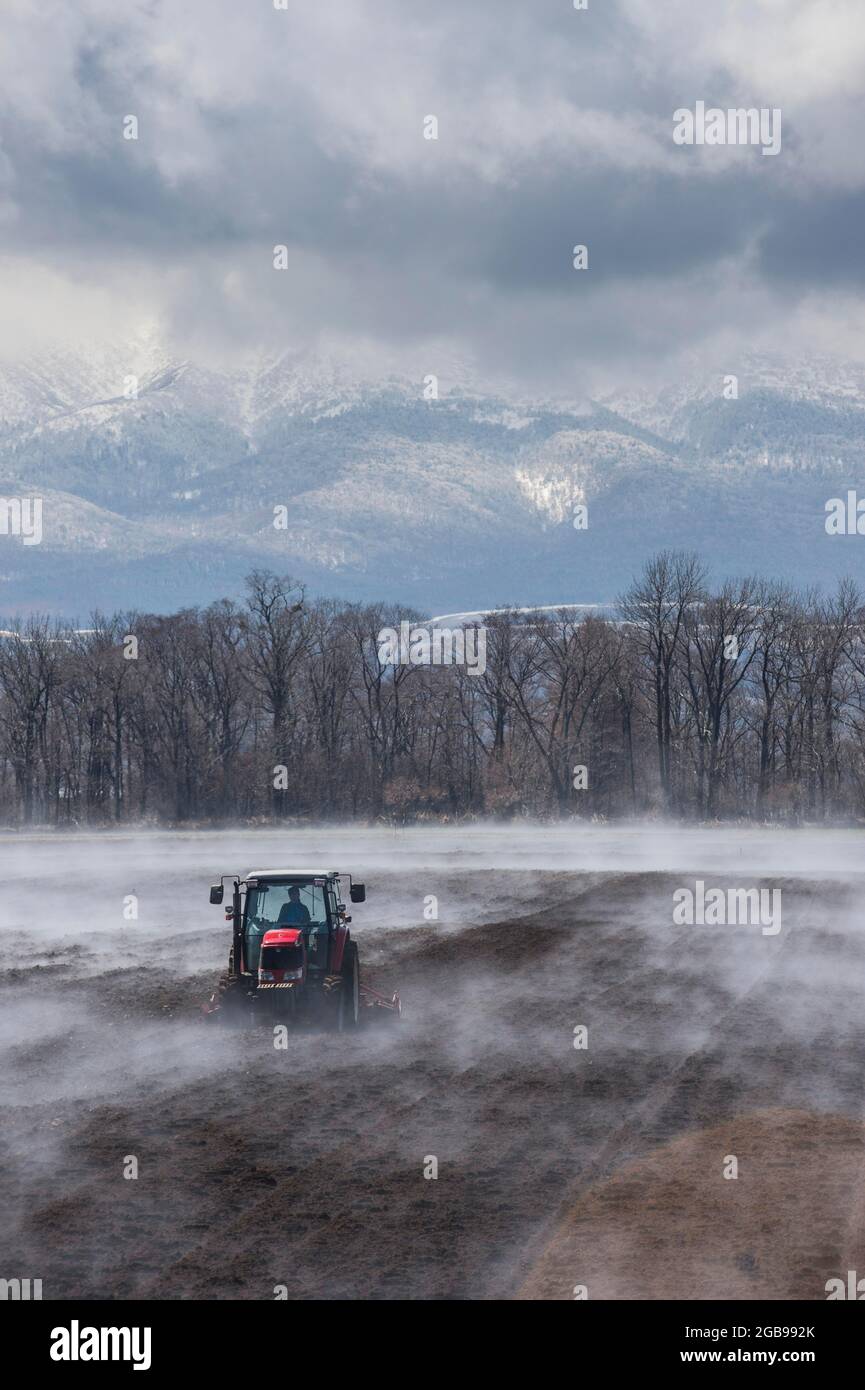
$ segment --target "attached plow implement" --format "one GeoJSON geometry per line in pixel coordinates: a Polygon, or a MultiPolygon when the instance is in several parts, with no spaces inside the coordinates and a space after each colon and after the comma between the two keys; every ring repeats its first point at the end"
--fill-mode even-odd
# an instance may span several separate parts
{"type": "Polygon", "coordinates": [[[336,871],[279,869],[252,871],[244,877],[225,875],[210,890],[210,903],[223,904],[226,878],[232,881],[231,905],[226,907],[226,919],[232,924],[232,942],[227,969],[202,1012],[209,1018],[221,1018],[247,1027],[264,1021],[325,1026],[343,1033],[375,1020],[394,1021],[401,1016],[400,995],[385,996],[361,981],[357,946],[348,929],[352,920],[342,899],[341,880],[348,878],[350,903],[365,902],[365,886],[336,871]]]}
{"type": "Polygon", "coordinates": [[[361,1004],[365,1008],[389,1010],[399,1016],[401,1015],[401,1003],[399,994],[395,992],[390,998],[383,995],[368,986],[362,984],[360,988],[361,1004]]]}

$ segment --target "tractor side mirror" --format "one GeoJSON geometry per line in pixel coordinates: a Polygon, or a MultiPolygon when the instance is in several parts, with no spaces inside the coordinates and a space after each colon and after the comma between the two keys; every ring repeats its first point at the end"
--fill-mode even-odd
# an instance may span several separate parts
{"type": "Polygon", "coordinates": [[[361,883],[355,883],[350,886],[350,899],[352,903],[361,903],[365,901],[366,895],[365,884],[361,883]]]}
{"type": "Polygon", "coordinates": [[[224,892],[224,885],[221,883],[211,887],[209,900],[212,905],[218,905],[223,902],[224,892]]]}

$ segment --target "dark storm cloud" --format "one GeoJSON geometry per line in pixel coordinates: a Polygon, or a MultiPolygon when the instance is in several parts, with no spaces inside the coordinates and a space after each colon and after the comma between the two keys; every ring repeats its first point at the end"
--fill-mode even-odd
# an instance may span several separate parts
{"type": "MultiPolygon", "coordinates": [[[[830,52],[845,90],[831,102],[831,85],[801,81],[802,47],[773,34],[771,5],[756,3],[751,48],[766,50],[755,80],[753,51],[735,46],[735,7],[653,6],[646,0],[623,0],[576,13],[567,2],[398,4],[340,0],[301,13],[192,0],[180,10],[156,0],[121,17],[105,0],[87,0],[73,13],[57,5],[41,29],[23,7],[13,6],[0,73],[0,195],[7,206],[0,230],[8,258],[98,284],[134,259],[166,320],[243,345],[292,333],[345,332],[395,340],[444,334],[465,351],[518,365],[522,345],[531,346],[533,372],[556,371],[590,329],[594,358],[658,351],[665,332],[678,349],[719,326],[752,329],[750,304],[783,317],[793,304],[825,289],[859,291],[863,168],[844,122],[860,111],[850,70],[852,40],[830,52]],[[699,99],[711,104],[780,106],[784,114],[782,153],[771,160],[754,148],[682,149],[672,143],[672,112],[699,99]],[[281,277],[271,269],[272,246],[287,244],[291,268],[281,277]],[[590,271],[574,272],[570,249],[588,244],[590,271]],[[440,122],[438,142],[422,139],[422,119],[431,112],[440,122]],[[121,138],[126,114],[139,118],[139,140],[121,138]],[[736,279],[736,292],[724,296],[724,274],[736,279]],[[629,314],[623,297],[638,290],[629,314]]],[[[831,14],[821,1],[806,8],[811,17],[831,14]]]]}
{"type": "Polygon", "coordinates": [[[865,229],[865,190],[837,191],[830,196],[798,199],[791,195],[767,228],[760,246],[759,270],[768,281],[786,286],[824,286],[859,291],[865,283],[865,260],[863,256],[863,233],[865,229]]]}

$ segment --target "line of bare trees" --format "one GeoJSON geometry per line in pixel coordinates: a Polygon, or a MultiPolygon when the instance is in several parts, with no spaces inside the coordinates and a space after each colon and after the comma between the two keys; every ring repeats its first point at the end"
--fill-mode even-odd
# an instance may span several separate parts
{"type": "Polygon", "coordinates": [[[695,555],[667,551],[653,559],[621,598],[615,616],[502,612],[486,619],[486,670],[473,675],[462,666],[382,665],[378,632],[418,616],[391,607],[309,599],[296,583],[263,571],[249,576],[247,599],[159,617],[134,613],[94,617],[88,630],[71,632],[42,617],[15,623],[0,639],[0,806],[7,825],[240,820],[261,817],[392,817],[537,814],[626,815],[657,811],[689,818],[748,817],[790,820],[865,819],[865,608],[854,584],[844,580],[830,596],[748,578],[711,589],[695,555]]]}

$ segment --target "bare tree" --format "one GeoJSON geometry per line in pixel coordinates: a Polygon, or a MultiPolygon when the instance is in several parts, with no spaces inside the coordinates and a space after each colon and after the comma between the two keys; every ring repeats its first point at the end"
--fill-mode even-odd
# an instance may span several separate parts
{"type": "MultiPolygon", "coordinates": [[[[293,760],[291,737],[295,712],[293,704],[294,682],[297,667],[309,641],[309,633],[305,610],[305,592],[303,587],[289,577],[256,570],[247,579],[248,626],[250,637],[248,648],[249,671],[273,723],[271,751],[273,765],[290,767],[293,760]]],[[[285,788],[272,784],[272,805],[275,814],[285,814],[296,799],[294,785],[285,788]]]]}
{"type": "Polygon", "coordinates": [[[619,815],[655,805],[699,817],[739,815],[865,819],[865,616],[855,584],[843,582],[830,597],[752,580],[728,581],[710,592],[695,557],[669,553],[652,561],[622,600],[622,621],[502,610],[487,622],[485,668],[405,663],[380,647],[381,631],[416,617],[391,607],[309,600],[293,581],[260,571],[251,577],[246,606],[227,601],[171,615],[95,614],[86,630],[70,632],[39,616],[14,623],[0,637],[0,795],[7,823],[96,823],[150,817],[180,821],[272,815],[457,816],[472,814],[619,815]],[[273,788],[273,768],[289,767],[287,791],[273,788]],[[583,765],[589,771],[587,788],[573,774],[583,765]]]}
{"type": "Polygon", "coordinates": [[[695,554],[676,551],[664,551],[647,563],[642,574],[619,600],[622,617],[632,626],[635,642],[647,665],[653,704],[659,775],[664,803],[668,810],[674,809],[673,762],[673,699],[674,667],[680,648],[683,627],[689,610],[704,597],[705,571],[695,554]]]}

